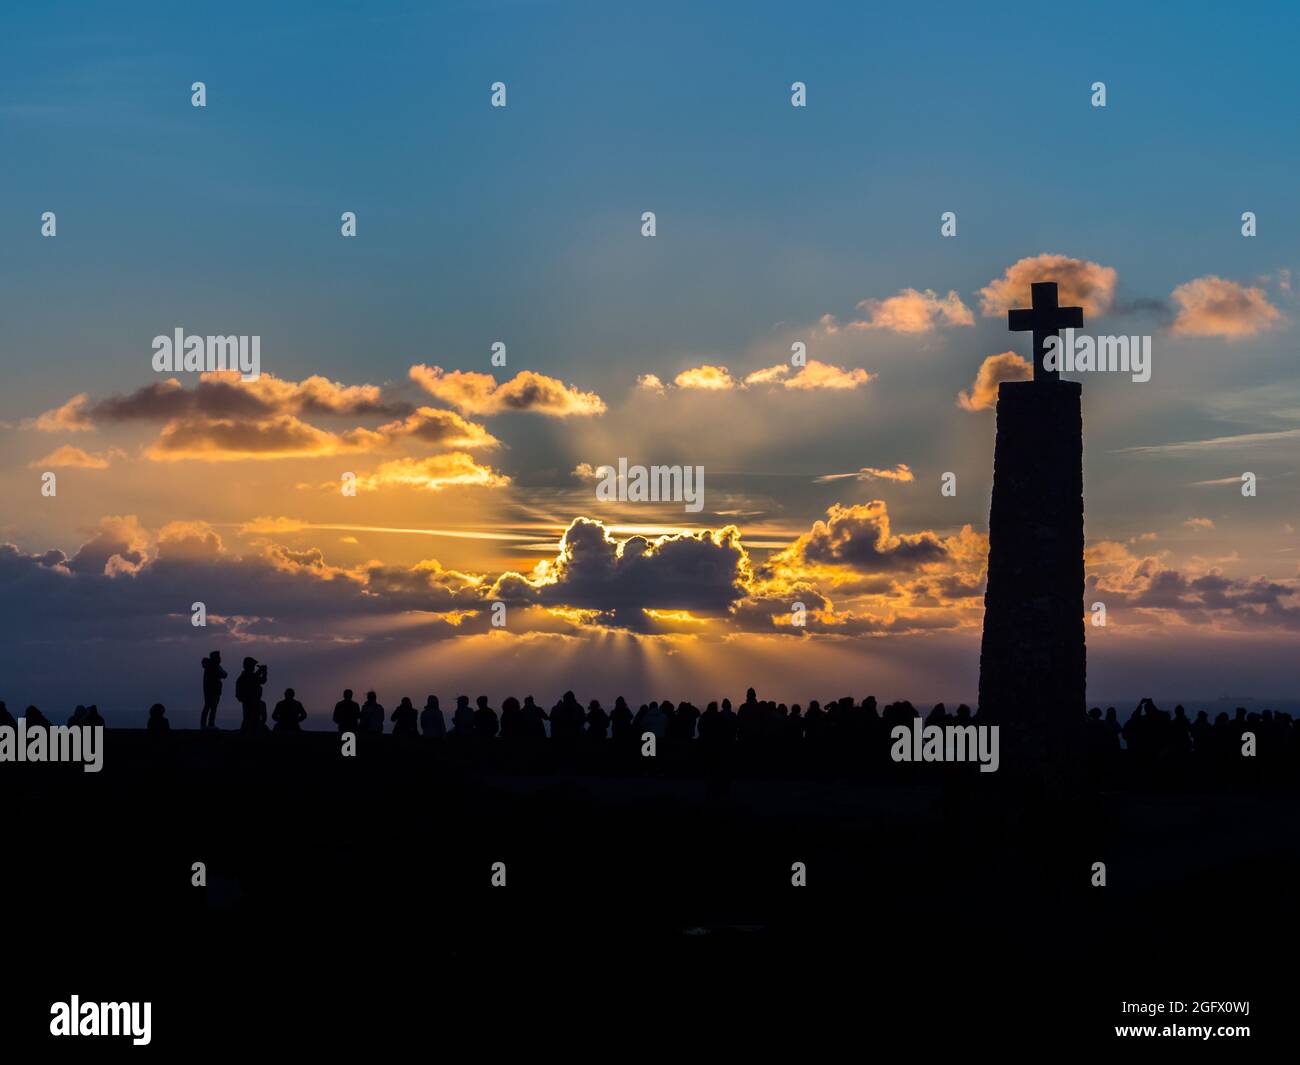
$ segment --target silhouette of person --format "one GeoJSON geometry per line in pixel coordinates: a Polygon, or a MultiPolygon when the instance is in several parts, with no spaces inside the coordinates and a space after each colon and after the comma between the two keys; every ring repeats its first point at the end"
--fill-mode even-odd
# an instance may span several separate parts
{"type": "Polygon", "coordinates": [[[671,719],[667,708],[672,706],[666,700],[663,704],[651,702],[640,725],[641,734],[649,732],[654,734],[657,742],[665,738],[671,719]]]}
{"type": "Polygon", "coordinates": [[[594,740],[605,740],[611,717],[602,707],[598,700],[592,700],[589,705],[587,716],[587,737],[594,740]]]}
{"type": "MultiPolygon", "coordinates": [[[[679,710],[670,700],[664,700],[659,703],[659,711],[664,714],[666,721],[663,738],[672,738],[676,733],[679,710]]],[[[683,702],[682,706],[687,705],[683,702]]]]}
{"type": "Polygon", "coordinates": [[[525,737],[527,730],[526,716],[517,699],[512,696],[504,699],[500,720],[500,735],[503,740],[515,740],[525,737]]]}
{"type": "Polygon", "coordinates": [[[426,704],[420,713],[419,722],[422,734],[426,737],[441,738],[445,737],[446,729],[445,722],[436,696],[431,694],[427,699],[426,704]]]}
{"type": "Polygon", "coordinates": [[[721,706],[719,728],[719,739],[721,744],[728,745],[735,741],[738,727],[738,722],[729,698],[723,698],[721,706]]]}
{"type": "Polygon", "coordinates": [[[86,706],[78,704],[75,708],[72,714],[69,718],[67,724],[75,727],[85,724],[86,714],[86,706]]]}
{"type": "Polygon", "coordinates": [[[243,712],[241,724],[241,732],[249,733],[260,731],[265,727],[265,705],[262,701],[262,686],[267,682],[267,666],[263,664],[259,665],[254,657],[245,657],[242,670],[236,680],[235,697],[240,704],[243,712]]]}
{"type": "Polygon", "coordinates": [[[1110,741],[1112,748],[1118,750],[1120,737],[1122,729],[1117,717],[1116,707],[1111,706],[1106,709],[1103,724],[1111,738],[1110,741]]]}
{"type": "Polygon", "coordinates": [[[469,697],[461,694],[457,699],[457,706],[453,716],[453,736],[462,737],[469,737],[473,735],[474,727],[474,713],[469,704],[469,697]]]}
{"type": "Polygon", "coordinates": [[[170,730],[170,724],[165,715],[165,708],[162,704],[156,703],[150,707],[146,729],[150,732],[165,732],[170,730]]]}
{"type": "MultiPolygon", "coordinates": [[[[849,735],[853,705],[851,697],[841,697],[828,705],[826,722],[829,733],[837,739],[842,741],[847,739],[849,735]]],[[[936,723],[942,724],[947,719],[946,708],[943,712],[943,720],[936,723]]],[[[939,710],[944,704],[937,704],[935,711],[939,710]]]]}
{"type": "Polygon", "coordinates": [[[1197,756],[1203,758],[1211,747],[1212,728],[1206,710],[1200,710],[1190,727],[1195,752],[1197,756]]]}
{"type": "Polygon", "coordinates": [[[695,737],[696,726],[701,714],[698,708],[689,702],[680,703],[672,722],[672,736],[684,742],[691,742],[695,737]]]}
{"type": "Polygon", "coordinates": [[[100,726],[105,726],[105,722],[98,710],[97,705],[92,704],[86,707],[86,714],[84,724],[89,727],[100,726]]]}
{"type": "Polygon", "coordinates": [[[477,699],[477,709],[474,713],[473,718],[474,733],[478,738],[491,739],[497,735],[499,725],[497,713],[488,704],[488,698],[484,695],[480,695],[477,699]]]}
{"type": "Polygon", "coordinates": [[[215,716],[223,688],[222,682],[228,675],[221,665],[220,652],[214,651],[202,660],[203,678],[203,705],[200,724],[201,729],[215,729],[215,716]]]}
{"type": "Polygon", "coordinates": [[[1147,723],[1144,719],[1146,700],[1142,699],[1123,726],[1121,731],[1126,748],[1135,755],[1144,755],[1146,750],[1147,723]]]}
{"type": "Polygon", "coordinates": [[[1247,731],[1249,727],[1248,717],[1246,708],[1242,707],[1237,707],[1231,720],[1230,724],[1232,731],[1232,744],[1240,743],[1243,732],[1247,731]]]}
{"type": "Polygon", "coordinates": [[[702,745],[709,747],[716,746],[720,741],[720,715],[717,701],[710,701],[701,715],[698,724],[698,734],[702,745]]]}
{"type": "Polygon", "coordinates": [[[804,729],[806,738],[810,741],[816,741],[822,739],[826,731],[827,715],[822,709],[818,700],[811,700],[808,705],[808,709],[804,716],[804,729]]]}
{"type": "Polygon", "coordinates": [[[17,729],[17,720],[9,710],[3,701],[0,701],[0,726],[5,726],[17,729]]]}
{"type": "Polygon", "coordinates": [[[1185,708],[1179,703],[1175,708],[1173,721],[1169,725],[1169,745],[1179,753],[1186,753],[1191,747],[1191,723],[1187,720],[1185,708]]]}
{"type": "Polygon", "coordinates": [[[50,723],[43,713],[39,709],[33,705],[29,705],[24,712],[24,717],[29,727],[37,726],[42,727],[48,727],[50,723]]]}
{"type": "Polygon", "coordinates": [[[925,725],[935,725],[943,728],[948,722],[948,716],[945,704],[939,701],[932,709],[932,710],[925,720],[925,725]]]}
{"type": "Polygon", "coordinates": [[[361,733],[378,735],[383,733],[385,722],[385,708],[378,703],[376,693],[372,691],[367,693],[365,702],[361,708],[359,725],[361,733]]]}
{"type": "Polygon", "coordinates": [[[296,700],[294,688],[287,688],[284,693],[284,698],[277,703],[271,715],[275,722],[274,731],[278,732],[291,731],[301,731],[300,724],[307,716],[305,709],[300,702],[296,700]]]}
{"type": "Polygon", "coordinates": [[[1271,709],[1266,708],[1260,714],[1260,719],[1259,723],[1261,742],[1260,756],[1266,760],[1272,759],[1277,753],[1279,749],[1277,742],[1279,735],[1279,722],[1274,720],[1274,715],[1271,709]]]}
{"type": "Polygon", "coordinates": [[[337,727],[340,734],[348,732],[356,733],[359,728],[361,709],[353,698],[353,690],[345,689],[343,693],[343,699],[336,704],[333,713],[333,720],[337,727]]]}
{"type": "Polygon", "coordinates": [[[612,727],[612,738],[617,741],[629,738],[633,733],[633,714],[623,696],[618,696],[610,716],[612,727]]]}
{"type": "Polygon", "coordinates": [[[1226,711],[1222,711],[1216,715],[1214,723],[1215,746],[1218,751],[1222,752],[1230,744],[1232,735],[1232,724],[1226,711]]]}
{"type": "Polygon", "coordinates": [[[761,711],[756,695],[755,689],[751,687],[747,691],[746,698],[737,711],[737,718],[738,726],[737,739],[742,744],[750,744],[756,740],[760,731],[757,719],[761,711]]]}
{"type": "Polygon", "coordinates": [[[393,736],[418,737],[418,713],[409,697],[402,697],[390,718],[394,723],[393,736]]]}
{"type": "Polygon", "coordinates": [[[546,728],[547,714],[534,700],[533,695],[527,695],[522,710],[526,724],[526,734],[531,739],[539,739],[544,740],[546,736],[546,728]]]}
{"type": "MultiPolygon", "coordinates": [[[[804,721],[801,715],[801,708],[799,704],[793,704],[790,709],[784,721],[783,728],[784,738],[789,742],[797,742],[802,741],[804,734],[804,721]]],[[[703,728],[703,724],[701,720],[701,733],[703,728]]]]}
{"type": "Polygon", "coordinates": [[[1087,748],[1092,754],[1096,755],[1105,750],[1109,739],[1104,726],[1100,707],[1091,707],[1085,717],[1085,733],[1087,748]]]}
{"type": "Polygon", "coordinates": [[[1152,752],[1158,754],[1172,745],[1173,728],[1171,715],[1167,712],[1159,709],[1151,698],[1145,699],[1146,705],[1145,717],[1147,724],[1150,743],[1149,748],[1152,752]]]}
{"type": "Polygon", "coordinates": [[[566,742],[574,740],[581,734],[584,717],[584,713],[571,690],[565,692],[561,700],[551,711],[551,739],[566,742]]]}

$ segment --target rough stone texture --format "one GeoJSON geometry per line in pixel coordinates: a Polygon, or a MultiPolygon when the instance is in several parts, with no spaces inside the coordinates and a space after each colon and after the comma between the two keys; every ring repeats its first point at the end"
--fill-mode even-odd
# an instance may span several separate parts
{"type": "Polygon", "coordinates": [[[1028,382],[1002,382],[999,391],[990,527],[990,544],[979,688],[981,718],[1000,725],[1003,767],[1015,772],[1064,765],[1078,749],[1086,698],[1081,384],[1077,382],[1028,382]]]}

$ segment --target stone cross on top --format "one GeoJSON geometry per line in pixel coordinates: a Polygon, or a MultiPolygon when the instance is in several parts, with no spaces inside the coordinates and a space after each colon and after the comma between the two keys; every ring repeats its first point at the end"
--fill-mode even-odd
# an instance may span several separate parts
{"type": "Polygon", "coordinates": [[[1035,383],[1059,382],[1059,370],[1047,370],[1044,365],[1047,337],[1056,335],[1061,328],[1081,328],[1083,324],[1082,307],[1058,307],[1057,282],[1034,282],[1032,286],[1032,309],[1011,309],[1008,313],[1009,331],[1033,331],[1033,379],[1035,383]]]}

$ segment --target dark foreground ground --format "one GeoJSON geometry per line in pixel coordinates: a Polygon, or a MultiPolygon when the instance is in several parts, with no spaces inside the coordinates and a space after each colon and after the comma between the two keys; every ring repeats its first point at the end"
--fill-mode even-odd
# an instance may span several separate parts
{"type": "Polygon", "coordinates": [[[110,1041],[48,1037],[50,1002],[68,999],[153,1002],[153,1045],[111,1050],[193,1061],[218,1047],[287,1056],[309,1048],[356,1049],[375,1060],[518,1053],[613,1058],[654,1045],[694,1058],[756,1051],[818,1060],[899,1052],[925,1060],[934,1048],[1037,1053],[1052,1061],[1079,1048],[1189,1053],[1239,1060],[1295,1044],[1299,801],[1287,778],[1156,779],[1121,771],[1057,800],[1002,772],[986,775],[932,766],[861,766],[846,758],[796,763],[736,753],[724,763],[667,749],[653,762],[606,748],[601,754],[378,738],[343,760],[336,737],[175,733],[163,739],[122,729],[108,734],[101,774],[66,766],[0,765],[4,823],[3,1045],[103,1057],[110,1041]],[[1150,1023],[1121,1002],[1188,1002],[1175,1024],[1249,1025],[1251,1036],[1229,1039],[1115,1038],[1114,1025],[1150,1023]],[[1192,1002],[1250,1001],[1249,1016],[1192,1013],[1192,1002]],[[191,887],[192,862],[206,862],[208,887],[191,887]],[[1090,886],[1095,861],[1106,863],[1107,887],[1090,886]],[[793,862],[806,864],[807,887],[791,886],[793,862]],[[506,863],[506,887],[491,886],[492,863],[506,863]]]}

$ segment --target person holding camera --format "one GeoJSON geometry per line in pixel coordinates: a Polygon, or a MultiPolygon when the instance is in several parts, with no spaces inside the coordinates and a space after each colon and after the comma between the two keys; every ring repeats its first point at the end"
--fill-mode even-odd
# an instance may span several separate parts
{"type": "Polygon", "coordinates": [[[243,710],[241,732],[250,733],[266,731],[266,707],[262,697],[262,690],[267,681],[267,664],[259,664],[253,657],[246,657],[243,662],[243,669],[236,681],[235,695],[243,710]]]}

